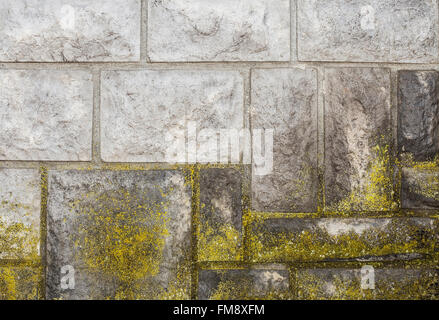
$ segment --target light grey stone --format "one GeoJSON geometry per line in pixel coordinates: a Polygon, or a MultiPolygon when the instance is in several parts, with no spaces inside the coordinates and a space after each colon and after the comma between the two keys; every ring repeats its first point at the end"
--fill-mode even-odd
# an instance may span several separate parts
{"type": "Polygon", "coordinates": [[[30,160],[65,161],[86,161],[91,160],[92,128],[93,98],[93,86],[91,73],[84,71],[49,70],[0,70],[0,160],[30,160]]]}
{"type": "Polygon", "coordinates": [[[241,129],[244,123],[243,106],[243,79],[239,72],[231,71],[195,71],[173,70],[142,70],[138,71],[106,71],[102,73],[101,106],[101,153],[104,161],[113,162],[214,162],[219,162],[219,148],[217,141],[220,129],[241,129]],[[192,129],[198,133],[191,134],[192,129]]]}
{"type": "Polygon", "coordinates": [[[153,61],[288,61],[290,57],[290,9],[288,0],[279,0],[275,1],[267,0],[225,0],[221,1],[211,0],[150,0],[149,4],[148,19],[148,56],[153,61]]]}
{"type": "Polygon", "coordinates": [[[390,87],[390,71],[386,69],[370,68],[331,68],[325,70],[325,196],[327,210],[341,212],[346,214],[352,211],[388,211],[392,205],[392,187],[393,183],[391,154],[392,146],[390,87]]]}
{"type": "Polygon", "coordinates": [[[40,183],[40,175],[37,169],[0,169],[0,259],[18,259],[35,258],[39,253],[40,227],[40,200],[41,196],[40,183]]]}
{"type": "MultiPolygon", "coordinates": [[[[255,169],[255,157],[253,157],[252,198],[252,206],[254,210],[266,212],[315,212],[317,208],[317,193],[318,187],[317,164],[317,75],[313,69],[285,69],[258,69],[252,71],[251,98],[251,123],[254,144],[256,135],[262,133],[254,131],[257,129],[274,130],[273,143],[273,167],[271,172],[264,172],[260,176],[255,169]]],[[[253,145],[253,153],[257,149],[253,145]]],[[[266,162],[263,166],[268,167],[266,162]]],[[[267,149],[268,144],[264,142],[267,149]]]]}
{"type": "Polygon", "coordinates": [[[140,57],[140,32],[141,0],[114,1],[110,0],[56,0],[1,0],[0,5],[0,61],[40,61],[44,62],[83,61],[138,61],[140,57]]]}
{"type": "Polygon", "coordinates": [[[190,297],[191,217],[191,189],[182,172],[161,170],[153,171],[81,171],[70,170],[66,171],[49,171],[49,187],[47,226],[47,297],[69,299],[156,299],[175,298],[186,299],[190,297]],[[60,287],[61,267],[71,265],[77,275],[77,289],[64,289],[60,287]]]}
{"type": "Polygon", "coordinates": [[[230,269],[226,270],[202,270],[199,272],[198,291],[198,299],[205,300],[235,300],[274,299],[281,300],[291,298],[289,279],[289,273],[287,269],[278,269],[274,270],[270,269],[230,269]]]}
{"type": "Polygon", "coordinates": [[[350,1],[342,0],[298,0],[298,48],[299,60],[306,61],[322,61],[389,62],[426,63],[438,61],[438,6],[436,1],[428,0],[354,0],[350,1]]]}

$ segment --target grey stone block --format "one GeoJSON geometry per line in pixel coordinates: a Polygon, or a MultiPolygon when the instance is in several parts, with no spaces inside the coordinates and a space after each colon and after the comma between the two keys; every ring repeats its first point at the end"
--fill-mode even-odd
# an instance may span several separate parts
{"type": "MultiPolygon", "coordinates": [[[[255,136],[262,133],[255,131],[258,129],[273,130],[273,157],[272,170],[259,174],[256,167],[269,168],[267,162],[262,165],[257,164],[253,155],[252,200],[253,210],[267,212],[315,212],[317,208],[318,177],[317,172],[317,78],[315,70],[311,69],[304,70],[283,68],[284,69],[257,69],[252,71],[251,98],[251,122],[253,138],[253,154],[257,153],[255,143],[255,136]]],[[[269,144],[265,140],[265,154],[267,155],[269,144]]]]}
{"type": "Polygon", "coordinates": [[[0,169],[0,259],[28,259],[37,258],[39,254],[40,228],[40,207],[41,203],[40,176],[38,170],[32,169],[5,169],[0,169]]]}
{"type": "Polygon", "coordinates": [[[17,61],[48,62],[68,62],[123,61],[138,61],[140,57],[140,0],[113,1],[109,0],[96,0],[92,1],[84,0],[2,0],[0,4],[0,61],[12,62],[17,61]]]}
{"type": "Polygon", "coordinates": [[[339,212],[347,214],[352,211],[389,211],[393,204],[392,194],[393,188],[391,148],[392,146],[390,88],[390,73],[388,69],[368,68],[332,68],[325,71],[325,197],[327,210],[339,212]]]}
{"type": "Polygon", "coordinates": [[[439,171],[435,170],[422,170],[411,168],[403,168],[402,171],[401,200],[402,208],[407,209],[435,209],[439,208],[439,171]]]}
{"type": "Polygon", "coordinates": [[[106,71],[102,73],[101,122],[101,149],[103,161],[112,162],[176,162],[180,163],[193,162],[219,162],[219,149],[217,143],[217,137],[220,129],[241,129],[244,123],[243,106],[243,80],[239,72],[229,71],[144,70],[138,71],[106,71]],[[194,134],[189,133],[193,130],[194,134]]]}
{"type": "Polygon", "coordinates": [[[247,269],[230,269],[228,270],[201,270],[199,274],[198,299],[205,300],[219,300],[274,299],[287,299],[291,297],[289,281],[289,272],[285,269],[274,270],[270,269],[255,269],[251,270],[247,269]]]}
{"type": "Polygon", "coordinates": [[[288,0],[271,1],[267,0],[225,0],[221,1],[209,0],[153,0],[149,2],[148,21],[148,56],[153,62],[180,61],[290,61],[290,9],[288,0]]]}
{"type": "Polygon", "coordinates": [[[398,146],[400,154],[407,153],[416,161],[426,161],[431,160],[438,154],[439,148],[439,111],[438,107],[439,91],[438,85],[439,77],[438,73],[434,71],[399,71],[398,92],[399,114],[398,141],[398,146]]]}
{"type": "Polygon", "coordinates": [[[93,87],[91,73],[84,71],[50,70],[0,70],[0,160],[80,161],[91,161],[93,99],[93,87]]]}
{"type": "Polygon", "coordinates": [[[241,172],[236,169],[231,169],[209,168],[200,171],[200,216],[198,236],[198,261],[237,261],[242,260],[243,256],[242,237],[242,217],[243,213],[242,200],[242,179],[241,172]]]}
{"type": "Polygon", "coordinates": [[[438,6],[436,1],[426,0],[354,0],[350,1],[340,0],[298,0],[298,48],[299,60],[312,61],[390,62],[425,63],[436,62],[438,58],[438,6]]]}
{"type": "Polygon", "coordinates": [[[49,189],[47,227],[48,231],[47,246],[47,297],[67,299],[156,299],[175,298],[186,299],[190,297],[191,217],[191,188],[180,171],[49,171],[49,189]],[[79,276],[76,280],[77,290],[64,290],[60,287],[61,267],[71,265],[79,276]]]}
{"type": "Polygon", "coordinates": [[[2,266],[0,269],[0,300],[36,300],[41,298],[40,282],[42,274],[41,269],[29,267],[7,266],[2,266]]]}

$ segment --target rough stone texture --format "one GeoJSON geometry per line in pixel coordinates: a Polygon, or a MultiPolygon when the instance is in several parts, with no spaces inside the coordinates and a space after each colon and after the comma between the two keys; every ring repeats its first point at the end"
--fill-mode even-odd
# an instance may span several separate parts
{"type": "Polygon", "coordinates": [[[0,70],[0,160],[36,160],[59,161],[86,161],[91,160],[93,97],[93,87],[91,73],[84,71],[50,70],[0,70]]]}
{"type": "Polygon", "coordinates": [[[439,208],[439,171],[435,170],[422,170],[411,168],[402,168],[402,181],[401,190],[402,208],[407,209],[435,209],[439,208]]]}
{"type": "Polygon", "coordinates": [[[241,129],[244,123],[243,106],[243,80],[240,74],[234,71],[223,71],[143,70],[141,71],[104,71],[102,77],[101,125],[102,130],[101,145],[102,157],[104,161],[115,162],[192,162],[193,153],[189,144],[196,143],[196,157],[198,162],[219,162],[219,150],[216,133],[221,129],[241,129]],[[190,133],[192,121],[195,123],[198,136],[197,142],[190,133]],[[201,134],[201,129],[218,130],[206,137],[201,134]],[[186,137],[189,141],[185,153],[186,137]]]}
{"type": "Polygon", "coordinates": [[[286,218],[256,218],[250,227],[249,244],[249,253],[253,262],[285,262],[292,261],[296,262],[321,261],[380,261],[409,260],[429,257],[437,252],[439,224],[435,219],[425,218],[330,218],[314,219],[298,218],[294,219],[286,218]]]}
{"type": "Polygon", "coordinates": [[[304,70],[283,68],[285,69],[258,69],[252,71],[251,114],[251,120],[253,136],[257,134],[254,129],[273,129],[273,171],[263,175],[258,175],[253,169],[252,186],[252,210],[268,212],[315,212],[317,208],[317,192],[318,188],[317,165],[317,79],[316,72],[311,69],[304,70]]]}
{"type": "Polygon", "coordinates": [[[105,298],[126,299],[152,299],[175,298],[186,299],[190,297],[190,275],[188,262],[190,258],[191,226],[191,191],[181,171],[49,171],[48,228],[47,251],[48,249],[47,298],[80,299],[101,299],[105,298]],[[77,287],[73,290],[60,290],[61,266],[70,265],[74,267],[77,287]]]}
{"type": "Polygon", "coordinates": [[[153,61],[290,61],[290,15],[289,0],[272,1],[268,0],[225,0],[221,1],[211,0],[153,0],[149,2],[148,23],[148,56],[153,61]]]}
{"type": "Polygon", "coordinates": [[[298,50],[299,60],[310,61],[394,62],[423,63],[436,62],[438,58],[438,7],[436,1],[428,0],[355,0],[351,1],[339,0],[298,0],[298,50]]]}
{"type": "Polygon", "coordinates": [[[28,259],[36,257],[39,252],[40,226],[40,175],[37,169],[0,169],[0,259],[28,259]]]}
{"type": "Polygon", "coordinates": [[[426,161],[431,160],[438,154],[439,148],[439,111],[438,107],[439,89],[438,87],[439,77],[438,73],[433,71],[400,71],[399,75],[398,90],[399,110],[398,145],[400,153],[409,153],[415,161],[426,161]]]}
{"type": "Polygon", "coordinates": [[[211,168],[200,171],[200,217],[198,243],[198,261],[234,261],[242,259],[242,217],[243,213],[242,202],[242,179],[240,171],[235,169],[225,169],[211,168]]]}
{"type": "Polygon", "coordinates": [[[438,298],[439,273],[434,270],[410,269],[374,269],[375,281],[375,289],[361,289],[361,269],[307,269],[298,271],[296,276],[297,284],[298,299],[305,300],[315,299],[358,300],[366,299],[381,300],[413,300],[418,299],[425,300],[438,298]]]}
{"type": "Polygon", "coordinates": [[[325,185],[326,205],[329,210],[346,212],[355,211],[382,211],[389,210],[391,205],[392,179],[390,154],[392,145],[390,99],[390,73],[388,69],[368,68],[336,68],[326,69],[325,76],[325,185]]]}
{"type": "Polygon", "coordinates": [[[239,269],[231,270],[202,270],[199,272],[198,291],[198,299],[205,300],[230,300],[279,299],[287,299],[290,297],[289,288],[289,272],[285,269],[276,270],[268,269],[253,270],[239,269]]]}
{"type": "Polygon", "coordinates": [[[4,267],[0,267],[0,300],[38,300],[41,296],[39,282],[41,278],[41,272],[38,268],[22,267],[4,267]]]}
{"type": "Polygon", "coordinates": [[[138,61],[140,57],[140,0],[126,0],[122,1],[102,0],[91,1],[85,0],[2,0],[0,4],[0,60],[9,62],[22,61],[58,62],[71,61],[138,61]]]}

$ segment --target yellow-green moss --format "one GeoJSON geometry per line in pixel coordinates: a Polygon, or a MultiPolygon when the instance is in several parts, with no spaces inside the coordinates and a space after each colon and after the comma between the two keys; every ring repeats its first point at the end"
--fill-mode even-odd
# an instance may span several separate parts
{"type": "Polygon", "coordinates": [[[40,271],[37,269],[31,271],[17,268],[12,267],[8,266],[3,266],[5,267],[0,267],[0,300],[33,300],[38,298],[38,284],[40,277],[40,271]]]}

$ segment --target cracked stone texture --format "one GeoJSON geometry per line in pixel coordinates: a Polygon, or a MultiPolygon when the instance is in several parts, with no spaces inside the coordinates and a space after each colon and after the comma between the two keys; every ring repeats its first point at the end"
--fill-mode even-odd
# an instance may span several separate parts
{"type": "Polygon", "coordinates": [[[91,73],[84,71],[50,70],[0,70],[0,160],[81,161],[91,161],[92,127],[93,99],[93,86],[91,73]]]}
{"type": "Polygon", "coordinates": [[[242,200],[242,179],[241,172],[236,169],[209,168],[200,171],[200,222],[199,226],[200,230],[198,253],[198,261],[234,261],[242,259],[242,217],[243,213],[242,200]]]}
{"type": "Polygon", "coordinates": [[[283,262],[340,261],[388,261],[403,260],[408,261],[428,257],[437,252],[439,225],[435,219],[425,218],[328,218],[317,219],[297,218],[266,218],[252,223],[249,230],[250,254],[252,262],[269,262],[274,263],[283,262]]]}
{"type": "Polygon", "coordinates": [[[438,103],[439,91],[438,86],[439,76],[437,72],[431,71],[399,71],[398,92],[399,110],[398,145],[400,153],[410,153],[415,161],[426,161],[431,160],[438,154],[439,148],[439,114],[438,103]]]}
{"type": "Polygon", "coordinates": [[[428,0],[355,0],[351,1],[339,0],[298,0],[298,50],[299,60],[310,61],[390,62],[425,63],[435,62],[438,58],[438,7],[436,1],[428,0]]]}
{"type": "Polygon", "coordinates": [[[385,159],[379,159],[375,148],[380,147],[381,149],[390,148],[392,144],[391,126],[390,79],[390,71],[386,69],[370,68],[334,68],[325,70],[325,183],[326,205],[330,208],[339,206],[341,201],[345,201],[353,196],[354,200],[342,209],[349,211],[388,211],[392,188],[382,188],[385,190],[371,190],[386,187],[379,184],[380,179],[392,179],[390,172],[380,172],[380,166],[387,167],[390,163],[385,159]],[[386,197],[386,203],[379,204],[378,197],[386,197]]]}
{"type": "MultiPolygon", "coordinates": [[[[362,281],[362,273],[361,269],[309,269],[299,270],[296,275],[297,285],[298,299],[303,300],[317,299],[356,300],[360,299],[387,300],[392,300],[437,299],[438,295],[437,287],[439,283],[439,275],[437,271],[425,269],[380,269],[374,268],[375,285],[375,289],[361,289],[362,281]]],[[[363,275],[367,276],[365,270],[363,275]]]]}
{"type": "Polygon", "coordinates": [[[48,232],[47,245],[48,268],[46,285],[48,298],[77,299],[131,298],[148,299],[179,298],[184,299],[190,298],[190,274],[188,270],[187,261],[191,255],[191,189],[180,171],[165,170],[149,171],[49,171],[49,189],[47,225],[48,232]],[[75,289],[60,289],[61,267],[66,265],[74,266],[76,285],[75,289]]]}
{"type": "Polygon", "coordinates": [[[435,209],[439,208],[439,172],[436,170],[422,170],[411,168],[403,168],[402,171],[401,200],[402,208],[407,209],[435,209]]]}
{"type": "Polygon", "coordinates": [[[148,19],[148,55],[151,61],[290,61],[290,9],[288,0],[273,1],[269,0],[225,0],[221,1],[211,0],[150,0],[149,4],[148,19]]]}
{"type": "Polygon", "coordinates": [[[2,0],[0,4],[0,61],[10,62],[17,61],[61,62],[67,61],[71,62],[122,61],[140,61],[140,0],[127,0],[123,1],[101,0],[90,1],[86,0],[2,0]]]}
{"type": "Polygon", "coordinates": [[[198,291],[198,299],[203,300],[219,300],[274,299],[287,299],[290,297],[289,292],[289,272],[285,269],[256,269],[250,270],[242,269],[228,270],[202,270],[199,272],[198,291]]]}
{"type": "Polygon", "coordinates": [[[34,169],[5,169],[0,169],[0,259],[22,259],[31,258],[39,253],[40,223],[40,175],[38,170],[34,169]]]}
{"type": "Polygon", "coordinates": [[[252,182],[252,205],[254,210],[266,212],[315,212],[317,208],[317,193],[318,187],[317,164],[317,79],[316,72],[311,69],[304,70],[283,68],[285,69],[257,69],[252,72],[251,97],[251,119],[253,136],[258,134],[255,129],[274,129],[273,146],[273,170],[262,175],[258,175],[254,166],[252,182]]]}
{"type": "Polygon", "coordinates": [[[39,300],[41,293],[39,286],[39,282],[41,277],[41,272],[38,268],[24,267],[8,267],[4,266],[0,268],[0,300],[39,300]]]}
{"type": "Polygon", "coordinates": [[[241,129],[244,123],[243,106],[243,79],[239,72],[226,71],[142,70],[140,71],[106,71],[102,73],[101,122],[101,151],[103,160],[110,162],[175,162],[179,163],[194,162],[219,162],[219,151],[216,134],[202,129],[219,131],[219,129],[241,129]],[[192,129],[198,131],[198,139],[193,138],[192,129]]]}

